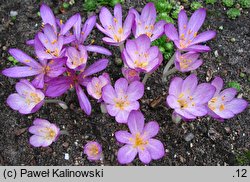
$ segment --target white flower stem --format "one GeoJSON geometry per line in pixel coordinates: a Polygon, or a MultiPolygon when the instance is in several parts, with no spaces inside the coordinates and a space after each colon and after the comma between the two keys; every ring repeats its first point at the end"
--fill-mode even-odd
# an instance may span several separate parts
{"type": "Polygon", "coordinates": [[[60,130],[60,135],[68,135],[69,136],[70,135],[68,131],[66,130],[60,130]]]}
{"type": "Polygon", "coordinates": [[[163,71],[162,81],[165,82],[166,82],[166,77],[171,74],[173,73],[168,73],[170,68],[173,64],[174,63],[175,53],[168,62],[163,71]]]}
{"type": "Polygon", "coordinates": [[[151,73],[146,73],[142,81],[142,82],[145,86],[147,80],[151,75],[151,73]]]}
{"type": "Polygon", "coordinates": [[[123,43],[119,45],[120,51],[122,54],[124,47],[124,43],[123,43]]]}
{"type": "Polygon", "coordinates": [[[66,110],[67,108],[68,110],[68,107],[66,103],[60,100],[52,99],[48,99],[50,100],[45,100],[45,103],[54,103],[59,104],[60,107],[66,110]]]}

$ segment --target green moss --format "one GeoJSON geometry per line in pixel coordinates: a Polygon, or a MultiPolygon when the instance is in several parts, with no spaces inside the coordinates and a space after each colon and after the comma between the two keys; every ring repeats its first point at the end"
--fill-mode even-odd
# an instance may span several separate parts
{"type": "Polygon", "coordinates": [[[231,19],[235,19],[241,15],[241,13],[239,9],[234,8],[230,8],[227,12],[227,16],[231,19]]]}
{"type": "Polygon", "coordinates": [[[192,8],[190,9],[194,11],[200,8],[202,8],[202,4],[199,2],[192,2],[190,6],[192,8]]]}
{"type": "Polygon", "coordinates": [[[250,0],[238,0],[238,2],[241,6],[243,8],[250,8],[250,0]]]}
{"type": "Polygon", "coordinates": [[[96,1],[92,0],[85,0],[83,4],[83,7],[85,11],[92,11],[96,10],[97,6],[97,5],[96,1]]]}
{"type": "Polygon", "coordinates": [[[8,59],[8,61],[12,62],[13,65],[16,65],[18,62],[14,57],[10,56],[6,59],[8,59]]]}
{"type": "Polygon", "coordinates": [[[66,9],[68,9],[70,6],[70,4],[66,2],[63,3],[63,8],[66,9]]]}
{"type": "Polygon", "coordinates": [[[250,163],[250,151],[249,150],[247,151],[246,152],[242,154],[238,154],[236,157],[236,160],[238,164],[242,166],[243,165],[249,165],[250,163]]]}
{"type": "Polygon", "coordinates": [[[124,3],[124,0],[110,0],[109,5],[113,7],[117,4],[120,3],[122,3],[120,4],[124,3]]]}
{"type": "Polygon", "coordinates": [[[206,0],[206,4],[215,4],[217,1],[218,0],[206,0]]]}
{"type": "Polygon", "coordinates": [[[235,1],[236,0],[222,0],[223,5],[225,5],[225,6],[230,8],[231,7],[234,5],[235,1]]]}
{"type": "Polygon", "coordinates": [[[155,1],[155,5],[157,12],[170,12],[173,7],[168,1],[164,0],[158,0],[160,1],[155,1]]]}
{"type": "Polygon", "coordinates": [[[241,88],[241,87],[239,83],[237,82],[230,82],[227,84],[229,88],[234,88],[238,90],[239,92],[241,88]]]}
{"type": "Polygon", "coordinates": [[[168,23],[174,23],[174,20],[170,17],[168,13],[164,12],[162,13],[160,13],[157,17],[158,22],[160,20],[164,20],[168,23]]]}

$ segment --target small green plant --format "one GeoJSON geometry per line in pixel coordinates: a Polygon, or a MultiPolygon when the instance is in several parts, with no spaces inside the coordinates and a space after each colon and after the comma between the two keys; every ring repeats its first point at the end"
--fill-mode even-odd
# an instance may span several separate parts
{"type": "Polygon", "coordinates": [[[235,1],[233,0],[222,0],[223,5],[224,5],[229,8],[233,6],[235,1]]]}
{"type": "Polygon", "coordinates": [[[250,163],[250,151],[246,151],[246,152],[242,154],[238,154],[236,157],[236,160],[238,164],[242,166],[243,165],[249,165],[250,163]]]}
{"type": "Polygon", "coordinates": [[[191,10],[195,11],[196,10],[203,7],[201,3],[199,2],[192,2],[190,6],[191,8],[191,10]]]}
{"type": "Polygon", "coordinates": [[[97,5],[96,1],[90,0],[85,0],[83,4],[83,7],[85,11],[92,11],[96,10],[97,6],[97,5]]]}
{"type": "Polygon", "coordinates": [[[10,56],[6,59],[8,59],[8,61],[12,62],[13,65],[16,65],[18,62],[14,57],[10,56]]]}
{"type": "Polygon", "coordinates": [[[174,20],[170,17],[168,13],[164,12],[160,13],[157,17],[157,20],[164,20],[168,23],[174,23],[174,20]]]}
{"type": "Polygon", "coordinates": [[[241,15],[241,13],[239,9],[235,8],[230,8],[227,12],[227,16],[231,19],[235,19],[241,15]]]}
{"type": "Polygon", "coordinates": [[[170,12],[173,7],[168,1],[164,0],[158,0],[160,1],[155,1],[155,5],[158,12],[170,12]]]}
{"type": "Polygon", "coordinates": [[[171,58],[171,57],[173,54],[174,50],[174,46],[172,42],[167,42],[167,38],[165,35],[160,38],[154,41],[153,41],[152,45],[158,46],[163,55],[165,59],[167,59],[171,58]]]}
{"type": "Polygon", "coordinates": [[[250,0],[238,0],[238,2],[242,8],[250,8],[250,0]]]}
{"type": "Polygon", "coordinates": [[[124,0],[110,0],[109,5],[113,7],[117,4],[120,3],[122,3],[120,4],[124,3],[124,0]]]}
{"type": "Polygon", "coordinates": [[[228,86],[230,89],[231,87],[237,89],[239,92],[241,88],[241,87],[239,83],[237,82],[230,82],[229,81],[228,86]]]}
{"type": "Polygon", "coordinates": [[[66,2],[64,2],[62,6],[63,6],[64,9],[68,9],[70,6],[70,4],[66,2]]]}
{"type": "Polygon", "coordinates": [[[180,13],[181,8],[176,8],[171,14],[171,15],[173,19],[177,19],[178,17],[179,11],[180,13]]]}
{"type": "Polygon", "coordinates": [[[206,0],[205,4],[206,2],[206,4],[210,4],[214,5],[217,1],[218,0],[206,0]]]}

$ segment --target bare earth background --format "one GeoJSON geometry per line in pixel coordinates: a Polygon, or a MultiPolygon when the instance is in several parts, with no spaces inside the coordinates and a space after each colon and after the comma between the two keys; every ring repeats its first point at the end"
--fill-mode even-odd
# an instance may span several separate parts
{"type": "MultiPolygon", "coordinates": [[[[100,165],[100,163],[89,162],[82,154],[82,147],[88,140],[96,140],[102,144],[105,158],[104,165],[118,165],[116,154],[119,147],[113,135],[116,130],[126,129],[125,125],[117,124],[113,118],[106,114],[102,114],[97,103],[91,98],[93,108],[91,116],[87,117],[81,110],[74,91],[61,97],[71,108],[67,110],[63,110],[56,105],[46,105],[36,113],[31,115],[22,115],[10,109],[6,104],[7,96],[15,91],[14,86],[17,80],[0,75],[0,165],[100,165]],[[66,129],[71,136],[61,136],[57,142],[46,148],[34,148],[30,146],[28,141],[30,136],[27,129],[35,118],[43,118],[55,123],[62,129],[66,129]],[[65,153],[69,153],[69,160],[64,159],[65,153]]],[[[249,165],[249,161],[240,164],[239,158],[244,157],[244,153],[250,150],[250,111],[249,107],[242,113],[234,118],[221,123],[208,117],[200,118],[192,122],[183,122],[177,125],[171,122],[171,110],[166,107],[165,100],[169,84],[162,84],[160,77],[163,69],[163,64],[147,82],[144,96],[141,101],[141,110],[145,115],[146,121],[155,120],[160,124],[160,131],[157,138],[163,142],[166,150],[166,156],[160,160],[151,162],[149,165],[249,165]]],[[[203,29],[214,29],[218,32],[216,39],[209,42],[213,52],[203,54],[204,64],[196,71],[201,81],[211,80],[213,76],[221,76],[225,82],[235,81],[241,84],[240,94],[250,102],[250,86],[249,82],[250,72],[250,29],[249,10],[245,10],[238,20],[232,21],[227,18],[225,9],[218,3],[214,6],[206,6],[208,13],[203,29]],[[239,76],[242,71],[247,75],[243,79],[239,76]],[[215,57],[214,51],[218,52],[218,57],[215,57]],[[223,30],[219,30],[218,26],[223,26],[223,30]]],[[[10,1],[0,0],[0,70],[13,65],[7,60],[8,55],[7,49],[16,47],[33,55],[33,50],[25,44],[26,40],[31,39],[39,29],[42,20],[37,14],[41,3],[45,2],[53,9],[63,2],[56,1],[14,0],[10,1]],[[19,12],[13,24],[10,15],[11,10],[19,12]]],[[[109,57],[110,63],[106,71],[111,75],[113,82],[121,76],[121,68],[114,63],[120,54],[118,48],[105,45],[101,42],[102,35],[95,27],[88,41],[94,39],[96,44],[105,46],[113,52],[113,56],[109,57]]],[[[76,0],[75,4],[63,14],[58,12],[57,16],[64,20],[79,11],[85,19],[89,14],[83,11],[82,0],[76,0]]],[[[131,6],[140,10],[146,2],[131,0],[124,3],[123,8],[127,11],[131,6]]],[[[90,62],[99,59],[100,55],[92,54],[90,62]]],[[[143,165],[137,158],[131,165],[143,165]]],[[[188,75],[178,73],[179,76],[185,77],[188,75]]],[[[189,7],[184,7],[190,12],[189,7]]]]}

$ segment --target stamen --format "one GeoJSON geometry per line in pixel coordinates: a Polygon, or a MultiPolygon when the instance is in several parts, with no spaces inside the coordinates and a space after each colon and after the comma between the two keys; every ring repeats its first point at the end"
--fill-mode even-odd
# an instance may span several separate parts
{"type": "Polygon", "coordinates": [[[219,108],[220,112],[221,111],[225,110],[225,108],[224,104],[221,104],[219,108]]]}
{"type": "Polygon", "coordinates": [[[123,33],[123,28],[120,27],[118,30],[118,33],[121,34],[123,33]]]}

